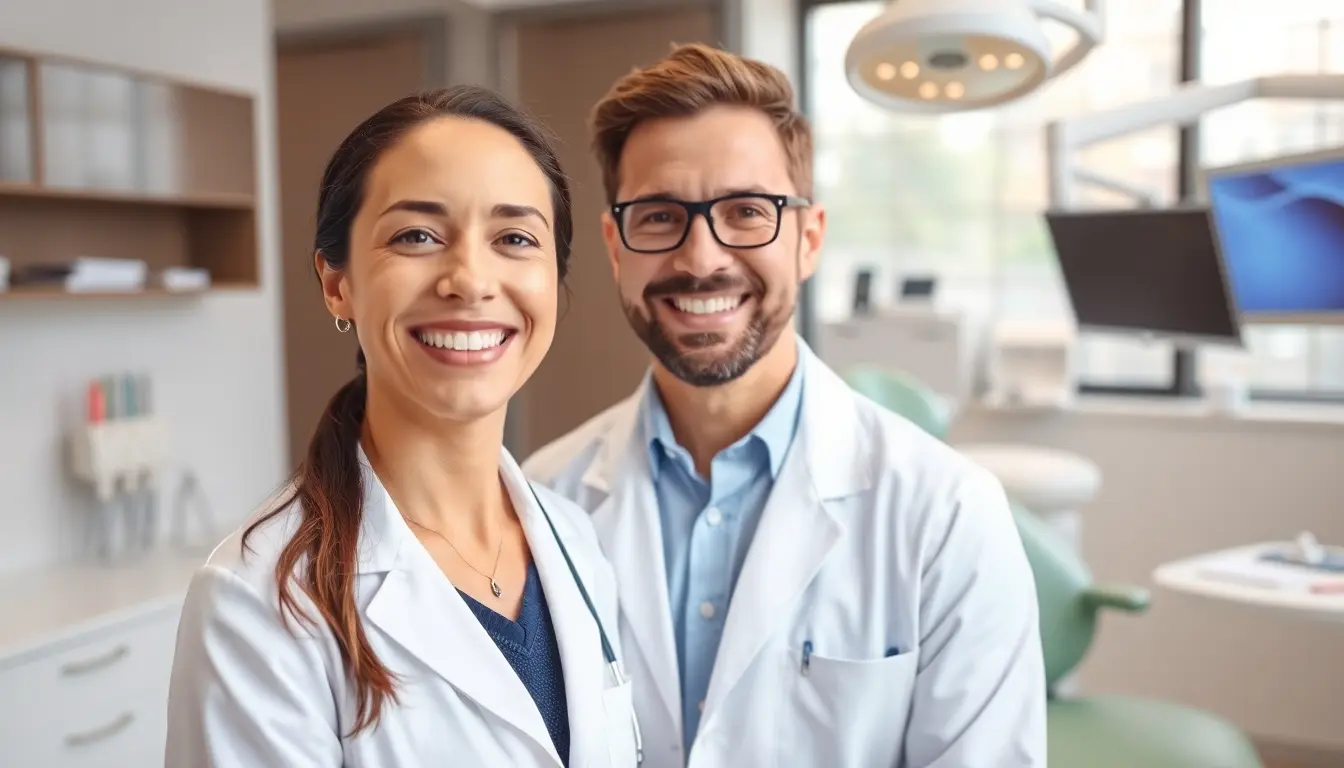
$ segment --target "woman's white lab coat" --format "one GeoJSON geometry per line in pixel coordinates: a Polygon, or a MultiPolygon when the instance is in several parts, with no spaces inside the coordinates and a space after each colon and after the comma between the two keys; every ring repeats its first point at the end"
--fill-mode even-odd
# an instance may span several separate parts
{"type": "Polygon", "coordinates": [[[1033,577],[1000,485],[988,473],[909,423],[856,394],[800,342],[803,390],[798,431],[768,501],[732,596],[692,752],[683,755],[681,695],[655,492],[638,419],[642,391],[527,459],[527,472],[589,510],[621,586],[621,630],[644,736],[646,765],[655,768],[783,768],[797,766],[848,768],[1041,768],[1045,765],[1045,683],[1033,577]]]}
{"type": "MultiPolygon", "coordinates": [[[[249,540],[251,551],[243,554],[237,532],[220,545],[193,579],[183,610],[171,683],[166,760],[167,768],[403,768],[438,766],[561,766],[552,739],[528,691],[465,602],[412,533],[361,454],[366,491],[356,589],[365,632],[379,659],[400,677],[397,703],[389,703],[377,728],[349,738],[357,705],[332,634],[319,617],[316,631],[299,624],[298,635],[280,621],[274,572],[277,556],[298,518],[291,508],[263,526],[249,540]]],[[[630,685],[617,685],[605,662],[596,624],[516,463],[504,452],[500,470],[521,521],[547,597],[562,659],[571,735],[570,767],[633,766],[635,753],[630,685]]],[[[583,511],[540,486],[536,489],[598,610],[619,656],[614,581],[583,511]]]]}

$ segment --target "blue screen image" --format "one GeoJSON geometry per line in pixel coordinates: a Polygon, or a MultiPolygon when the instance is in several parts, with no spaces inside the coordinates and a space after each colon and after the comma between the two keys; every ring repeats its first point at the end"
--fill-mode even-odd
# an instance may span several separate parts
{"type": "Polygon", "coordinates": [[[1325,160],[1211,177],[1208,183],[1209,200],[1232,293],[1241,314],[1344,312],[1344,157],[1325,160]]]}

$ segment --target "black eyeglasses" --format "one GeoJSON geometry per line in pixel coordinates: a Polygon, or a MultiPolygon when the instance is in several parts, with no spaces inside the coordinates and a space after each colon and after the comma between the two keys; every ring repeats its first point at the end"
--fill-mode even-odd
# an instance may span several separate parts
{"type": "Polygon", "coordinates": [[[715,239],[724,247],[740,249],[759,248],[773,243],[780,232],[783,211],[787,208],[803,208],[812,205],[809,199],[795,196],[752,193],[735,193],[704,201],[692,202],[663,197],[616,203],[610,208],[625,247],[637,253],[661,253],[675,250],[683,244],[697,215],[704,216],[715,239]]]}

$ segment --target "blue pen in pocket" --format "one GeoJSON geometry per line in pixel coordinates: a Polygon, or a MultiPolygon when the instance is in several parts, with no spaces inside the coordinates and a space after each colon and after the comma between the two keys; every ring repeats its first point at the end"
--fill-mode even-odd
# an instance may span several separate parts
{"type": "Polygon", "coordinates": [[[885,659],[899,655],[900,651],[898,647],[892,646],[887,649],[884,655],[885,659]]]}
{"type": "Polygon", "coordinates": [[[801,667],[800,671],[804,675],[808,674],[810,666],[810,662],[813,649],[813,645],[812,641],[808,640],[803,643],[802,650],[801,667]]]}

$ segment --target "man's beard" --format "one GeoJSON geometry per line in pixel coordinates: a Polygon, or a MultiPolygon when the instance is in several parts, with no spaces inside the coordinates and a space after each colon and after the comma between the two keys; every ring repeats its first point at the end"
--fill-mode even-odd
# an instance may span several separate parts
{"type": "Polygon", "coordinates": [[[699,387],[717,386],[736,380],[753,367],[774,345],[789,322],[791,307],[786,306],[768,316],[762,304],[763,283],[753,274],[750,281],[720,274],[701,280],[685,274],[649,286],[644,293],[642,310],[636,303],[623,301],[623,307],[631,327],[662,366],[684,383],[699,387]],[[729,334],[720,332],[683,333],[674,337],[658,318],[653,304],[676,294],[723,292],[737,289],[755,299],[753,310],[745,328],[728,349],[712,351],[729,340],[729,334]]]}

